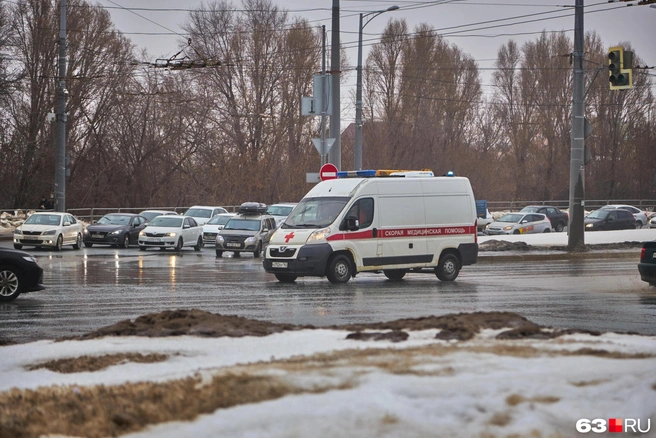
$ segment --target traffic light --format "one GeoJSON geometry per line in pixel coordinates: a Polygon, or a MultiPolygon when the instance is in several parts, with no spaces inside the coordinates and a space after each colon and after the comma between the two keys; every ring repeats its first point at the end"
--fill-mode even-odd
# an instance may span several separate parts
{"type": "Polygon", "coordinates": [[[626,51],[626,53],[621,46],[610,47],[608,54],[610,90],[624,89],[628,89],[632,88],[632,64],[633,52],[626,51]]]}

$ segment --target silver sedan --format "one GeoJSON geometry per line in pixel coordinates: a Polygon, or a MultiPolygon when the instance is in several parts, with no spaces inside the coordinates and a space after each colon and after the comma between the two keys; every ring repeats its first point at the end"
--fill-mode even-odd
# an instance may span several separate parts
{"type": "Polygon", "coordinates": [[[509,213],[488,225],[485,231],[486,234],[491,235],[524,234],[552,232],[550,220],[544,214],[534,213],[509,213]]]}

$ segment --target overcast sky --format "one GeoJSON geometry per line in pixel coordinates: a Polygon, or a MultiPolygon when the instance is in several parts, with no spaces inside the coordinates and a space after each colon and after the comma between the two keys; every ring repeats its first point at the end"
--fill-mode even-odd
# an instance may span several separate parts
{"type": "MultiPolygon", "coordinates": [[[[371,44],[375,43],[389,18],[405,18],[411,29],[421,23],[427,23],[444,35],[447,40],[474,58],[481,70],[485,92],[489,91],[489,73],[493,67],[498,49],[512,38],[519,43],[537,38],[542,31],[565,31],[573,41],[575,0],[440,0],[436,1],[384,0],[340,0],[340,14],[341,40],[346,49],[350,64],[355,67],[357,60],[357,46],[359,14],[388,8],[397,4],[401,9],[380,15],[370,22],[364,30],[364,60],[371,44]]],[[[100,5],[109,8],[117,28],[141,48],[145,48],[153,58],[169,58],[177,52],[181,41],[187,40],[180,26],[186,19],[189,10],[200,7],[201,0],[96,0],[100,5]]],[[[628,41],[646,66],[656,66],[656,9],[646,5],[637,6],[637,2],[613,2],[584,0],[585,12],[584,25],[585,31],[597,31],[606,47],[628,41]]],[[[331,17],[333,0],[273,0],[290,14],[302,16],[317,26],[325,25],[327,32],[326,42],[330,45],[331,17]]],[[[353,106],[348,92],[342,91],[342,122],[352,121],[354,114],[344,106],[353,106]]],[[[345,85],[347,89],[355,86],[355,74],[351,73],[345,85]]],[[[242,2],[236,0],[232,3],[238,8],[242,2]]],[[[656,74],[656,70],[650,70],[652,77],[656,74]]]]}

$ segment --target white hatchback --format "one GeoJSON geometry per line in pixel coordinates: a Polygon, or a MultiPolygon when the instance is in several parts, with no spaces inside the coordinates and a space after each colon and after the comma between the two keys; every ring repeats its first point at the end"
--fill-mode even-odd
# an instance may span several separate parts
{"type": "Polygon", "coordinates": [[[220,213],[211,218],[203,227],[203,240],[205,244],[209,244],[214,245],[219,231],[223,229],[225,225],[230,219],[236,215],[236,213],[220,213]]]}
{"type": "Polygon", "coordinates": [[[81,248],[82,244],[83,225],[72,215],[67,213],[53,212],[39,212],[33,214],[27,218],[23,224],[14,230],[14,249],[21,249],[25,246],[44,247],[51,247],[58,251],[62,249],[63,245],[71,245],[76,250],[81,248]]]}
{"type": "Polygon", "coordinates": [[[550,220],[544,214],[536,213],[523,213],[508,213],[488,225],[485,231],[487,235],[529,234],[538,233],[544,233],[551,232],[552,228],[550,220]]]}

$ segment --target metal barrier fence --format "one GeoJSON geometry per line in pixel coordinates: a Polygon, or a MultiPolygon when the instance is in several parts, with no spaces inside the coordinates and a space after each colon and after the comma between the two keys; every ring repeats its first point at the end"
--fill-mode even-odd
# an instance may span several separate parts
{"type": "MultiPolygon", "coordinates": [[[[67,209],[67,212],[72,214],[78,218],[90,223],[109,213],[118,213],[123,212],[138,213],[145,210],[168,210],[182,213],[191,207],[184,207],[177,206],[173,207],[134,207],[130,208],[120,207],[109,207],[75,208],[67,209]]],[[[516,211],[528,205],[549,205],[564,209],[568,209],[569,205],[569,200],[553,200],[549,201],[487,201],[488,208],[491,212],[496,211],[516,211]]],[[[644,211],[652,212],[656,211],[656,199],[649,200],[641,199],[612,199],[608,200],[585,200],[585,210],[594,210],[607,205],[615,204],[632,205],[644,211]]],[[[9,212],[13,214],[17,211],[45,211],[36,209],[0,209],[0,213],[5,212],[9,212]]],[[[235,212],[239,210],[239,205],[222,206],[231,212],[235,212]]]]}

